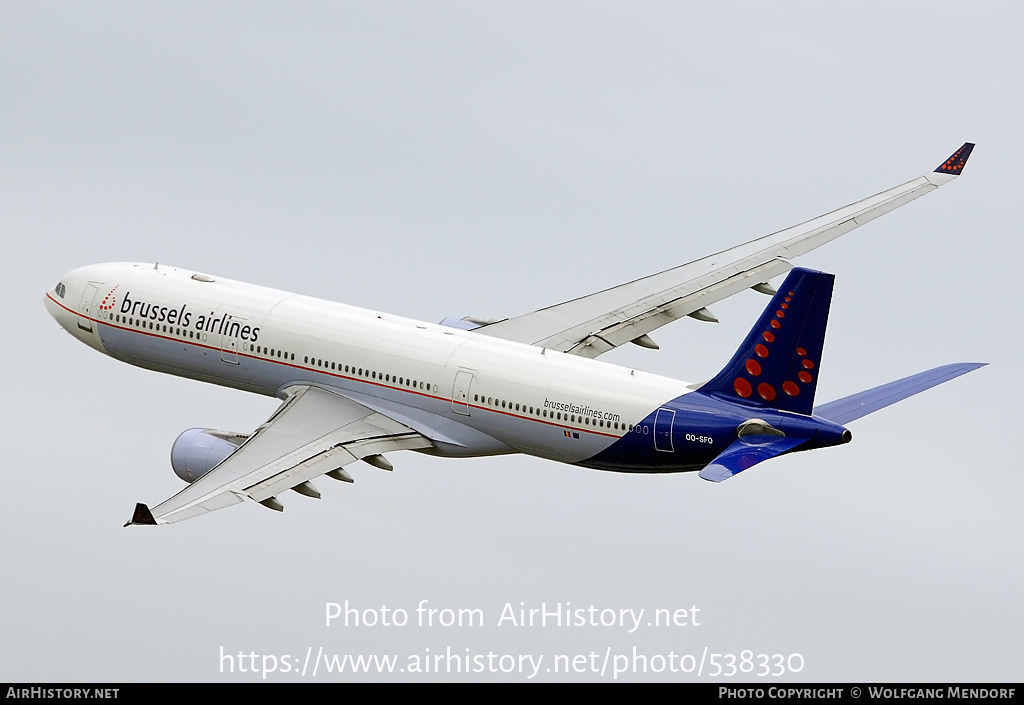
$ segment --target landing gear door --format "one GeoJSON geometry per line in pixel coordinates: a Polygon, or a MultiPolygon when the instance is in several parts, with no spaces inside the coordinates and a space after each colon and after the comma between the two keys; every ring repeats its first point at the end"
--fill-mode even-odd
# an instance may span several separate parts
{"type": "Polygon", "coordinates": [[[456,375],[452,393],[452,406],[455,413],[468,416],[470,415],[469,397],[470,388],[473,380],[473,373],[465,370],[459,370],[456,375]]]}

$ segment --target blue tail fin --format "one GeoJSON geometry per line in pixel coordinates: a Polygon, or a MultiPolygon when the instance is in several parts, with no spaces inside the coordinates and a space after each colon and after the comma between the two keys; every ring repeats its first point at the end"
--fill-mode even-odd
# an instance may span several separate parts
{"type": "Polygon", "coordinates": [[[726,400],[809,415],[812,410],[834,280],[833,275],[800,268],[792,270],[731,360],[718,375],[701,387],[700,391],[726,400]]]}

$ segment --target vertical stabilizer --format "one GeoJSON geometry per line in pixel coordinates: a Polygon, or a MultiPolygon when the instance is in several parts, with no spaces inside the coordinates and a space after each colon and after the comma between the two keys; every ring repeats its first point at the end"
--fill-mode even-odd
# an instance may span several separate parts
{"type": "Polygon", "coordinates": [[[701,387],[699,391],[725,400],[810,415],[812,410],[834,280],[834,275],[796,267],[792,270],[731,360],[718,375],[701,387]]]}

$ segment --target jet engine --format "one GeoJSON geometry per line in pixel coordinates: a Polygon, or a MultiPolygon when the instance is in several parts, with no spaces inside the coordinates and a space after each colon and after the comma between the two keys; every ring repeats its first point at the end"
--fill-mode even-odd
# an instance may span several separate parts
{"type": "Polygon", "coordinates": [[[209,429],[192,428],[181,433],[175,441],[171,450],[171,465],[176,475],[190,484],[206,474],[230,455],[249,437],[245,435],[209,429]]]}

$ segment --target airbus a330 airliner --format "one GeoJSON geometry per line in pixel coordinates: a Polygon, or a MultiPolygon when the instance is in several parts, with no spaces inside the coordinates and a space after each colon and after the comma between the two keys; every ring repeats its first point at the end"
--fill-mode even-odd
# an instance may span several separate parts
{"type": "Polygon", "coordinates": [[[140,367],[280,398],[282,406],[250,435],[209,429],[188,429],[172,444],[172,468],[189,486],[152,509],[140,502],[129,524],[170,524],[250,499],[281,511],[280,495],[288,490],[319,498],[312,481],[322,475],[352,483],[345,466],[360,459],[384,470],[392,467],[382,454],[404,448],[447,457],[472,457],[519,452],[594,469],[640,473],[698,471],[703,479],[719,482],[777,455],[846,443],[852,438],[844,424],[981,366],[980,362],[947,365],[816,407],[814,403],[833,285],[832,274],[791,267],[789,261],[956,178],[975,146],[968,142],[933,172],[804,223],[657,274],[521,316],[495,321],[455,316],[435,325],[162,265],[116,263],[87,266],[70,272],[44,297],[48,312],[73,336],[104,354],[140,367]],[[691,384],[594,360],[624,342],[657,349],[648,333],[683,316],[716,321],[706,306],[748,288],[770,295],[771,301],[731,360],[708,383],[691,384]],[[777,291],[768,280],[789,272],[777,291]]]}

